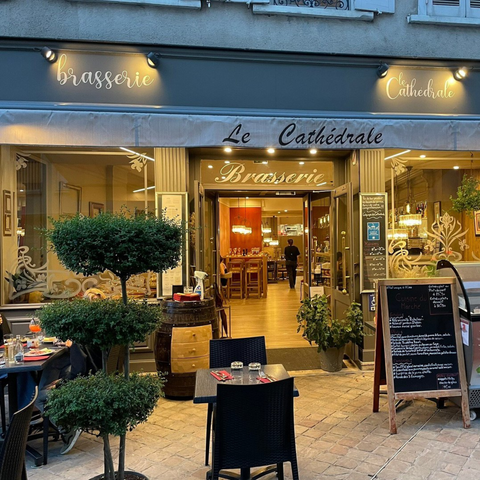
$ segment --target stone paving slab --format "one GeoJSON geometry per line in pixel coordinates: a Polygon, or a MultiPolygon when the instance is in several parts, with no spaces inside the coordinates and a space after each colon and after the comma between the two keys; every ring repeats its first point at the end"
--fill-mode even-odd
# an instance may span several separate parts
{"type": "MultiPolygon", "coordinates": [[[[348,371],[337,374],[327,374],[316,371],[297,373],[295,383],[301,395],[295,400],[295,414],[298,462],[301,480],[330,479],[353,480],[440,480],[447,479],[480,480],[480,420],[474,421],[470,430],[463,430],[460,409],[449,402],[444,410],[437,410],[435,403],[427,400],[414,400],[397,413],[398,435],[389,435],[386,398],[381,398],[379,413],[372,413],[372,388],[373,372],[348,371]]],[[[207,405],[194,405],[192,401],[176,401],[161,399],[154,413],[147,422],[128,434],[126,464],[128,469],[139,471],[148,476],[150,480],[204,479],[207,469],[203,464],[207,405]]],[[[53,480],[58,479],[85,480],[103,471],[102,441],[97,438],[83,433],[75,446],[67,455],[60,455],[61,442],[51,442],[49,464],[38,468],[27,458],[28,476],[30,480],[53,480]]],[[[291,479],[290,465],[285,465],[286,478],[291,479]]],[[[41,442],[37,441],[34,445],[41,448],[41,442]]],[[[114,439],[111,444],[118,445],[118,440],[114,439]]]]}

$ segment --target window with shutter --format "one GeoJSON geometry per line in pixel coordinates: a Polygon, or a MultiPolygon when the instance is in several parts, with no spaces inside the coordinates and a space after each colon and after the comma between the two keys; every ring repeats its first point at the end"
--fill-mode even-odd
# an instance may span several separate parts
{"type": "Polygon", "coordinates": [[[469,4],[467,7],[467,16],[480,18],[480,0],[469,0],[469,4]]]}
{"type": "Polygon", "coordinates": [[[447,25],[474,27],[480,26],[480,0],[418,0],[418,15],[413,14],[406,17],[409,23],[427,24],[432,23],[447,25]]]}
{"type": "Polygon", "coordinates": [[[429,15],[439,15],[456,17],[465,16],[465,0],[430,0],[429,5],[429,15]]]}
{"type": "Polygon", "coordinates": [[[361,10],[377,12],[388,13],[395,13],[395,0],[354,0],[354,8],[357,10],[361,10]]]}

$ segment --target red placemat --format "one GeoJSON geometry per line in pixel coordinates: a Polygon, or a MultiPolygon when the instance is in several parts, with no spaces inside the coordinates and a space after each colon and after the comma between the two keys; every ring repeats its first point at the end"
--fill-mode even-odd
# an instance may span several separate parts
{"type": "Polygon", "coordinates": [[[45,355],[41,356],[26,356],[24,357],[24,361],[40,361],[45,360],[49,358],[49,355],[45,355]]]}

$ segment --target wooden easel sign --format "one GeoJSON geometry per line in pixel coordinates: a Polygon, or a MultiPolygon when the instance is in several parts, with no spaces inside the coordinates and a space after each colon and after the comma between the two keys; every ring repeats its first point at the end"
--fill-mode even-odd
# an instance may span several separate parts
{"type": "Polygon", "coordinates": [[[464,359],[455,278],[437,278],[423,279],[401,279],[379,280],[378,285],[378,298],[374,384],[374,411],[378,411],[380,386],[386,382],[387,388],[390,423],[390,433],[397,433],[395,402],[400,399],[461,397],[461,404],[464,428],[470,428],[470,419],[464,359]]]}

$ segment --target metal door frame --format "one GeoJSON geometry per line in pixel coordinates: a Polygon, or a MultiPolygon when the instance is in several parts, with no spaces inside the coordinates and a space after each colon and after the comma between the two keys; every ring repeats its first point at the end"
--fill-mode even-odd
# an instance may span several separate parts
{"type": "Polygon", "coordinates": [[[331,270],[332,284],[332,314],[335,318],[339,318],[344,312],[337,312],[337,301],[348,306],[355,299],[353,270],[354,266],[353,262],[354,258],[353,251],[353,192],[352,183],[347,183],[332,190],[331,197],[332,219],[330,237],[333,240],[331,246],[333,255],[332,259],[333,263],[331,270]],[[344,236],[347,240],[341,248],[343,261],[343,267],[342,271],[343,279],[343,291],[337,289],[338,282],[336,264],[336,254],[339,250],[337,247],[342,240],[337,238],[338,230],[338,212],[337,201],[342,195],[346,195],[347,201],[347,217],[346,221],[347,225],[344,236]],[[347,266],[349,267],[347,276],[347,266]],[[348,263],[345,262],[348,258],[348,263]]]}

